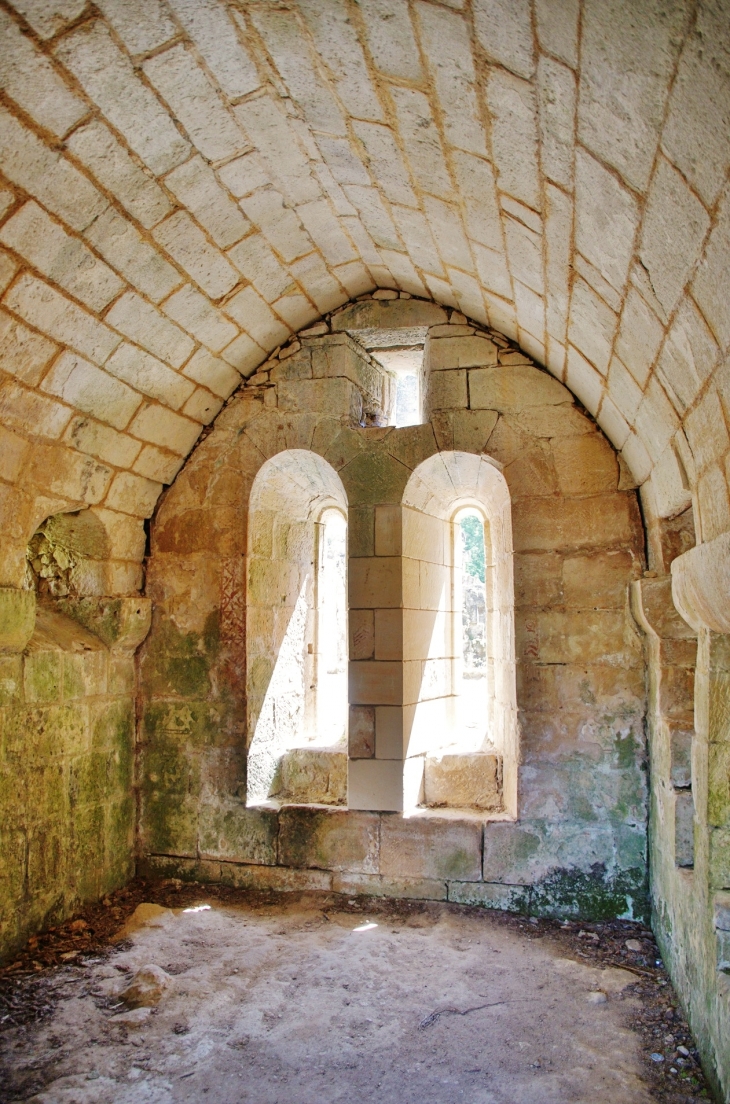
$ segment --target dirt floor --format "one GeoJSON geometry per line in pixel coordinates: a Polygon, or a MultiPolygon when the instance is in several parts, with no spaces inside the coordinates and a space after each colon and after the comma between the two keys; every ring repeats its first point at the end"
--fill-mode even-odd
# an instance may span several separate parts
{"type": "Polygon", "coordinates": [[[165,1104],[185,1101],[212,1104],[522,1104],[677,1104],[711,1098],[698,1065],[691,1037],[647,928],[626,922],[585,924],[538,921],[451,905],[355,899],[319,894],[260,895],[209,886],[135,883],[62,927],[31,940],[23,954],[0,974],[0,1100],[49,1104],[165,1104]],[[155,966],[145,992],[144,978],[122,999],[139,968],[155,966]],[[143,901],[163,907],[137,909],[143,901]]]}

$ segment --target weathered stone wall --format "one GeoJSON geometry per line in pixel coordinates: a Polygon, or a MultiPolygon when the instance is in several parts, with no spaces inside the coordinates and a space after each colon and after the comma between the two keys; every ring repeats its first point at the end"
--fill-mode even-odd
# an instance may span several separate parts
{"type": "MultiPolygon", "coordinates": [[[[649,694],[648,722],[651,778],[650,857],[653,923],[663,955],[683,999],[706,1066],[719,1089],[730,1080],[730,904],[730,652],[728,636],[711,631],[691,606],[683,609],[692,626],[681,618],[672,599],[672,580],[668,572],[685,542],[655,539],[651,575],[634,584],[633,600],[637,618],[645,632],[649,694]]],[[[712,609],[714,617],[727,617],[727,598],[716,590],[712,609]]],[[[672,529],[691,531],[691,519],[678,518],[672,529]]]]}
{"type": "Polygon", "coordinates": [[[148,626],[148,602],[137,598],[130,607],[123,600],[44,603],[38,606],[33,592],[4,590],[0,592],[0,930],[0,959],[19,947],[29,934],[65,919],[73,909],[124,883],[133,875],[135,714],[135,649],[148,626]]]}
{"type": "MultiPolygon", "coordinates": [[[[609,444],[564,388],[495,332],[464,333],[466,320],[423,304],[433,346],[444,349],[440,368],[431,367],[431,421],[405,429],[359,426],[352,420],[353,403],[362,412],[364,388],[344,386],[347,378],[311,379],[312,354],[292,389],[292,357],[271,361],[230,401],[165,498],[153,526],[148,578],[155,609],[153,630],[143,649],[143,798],[140,845],[147,864],[261,885],[358,885],[372,893],[405,893],[585,915],[645,914],[646,886],[646,766],[643,730],[644,694],[641,641],[628,607],[629,584],[643,569],[643,535],[636,496],[609,444]],[[350,703],[368,708],[376,693],[397,707],[403,700],[401,665],[379,649],[377,609],[402,610],[400,556],[387,520],[400,511],[407,480],[422,461],[444,449],[487,454],[501,467],[511,494],[515,555],[517,694],[522,746],[517,821],[444,818],[342,810],[259,810],[245,807],[244,613],[245,605],[246,505],[256,474],[269,456],[302,447],[319,454],[338,472],[348,498],[351,614],[354,626],[350,703]]],[[[352,344],[326,333],[299,337],[304,350],[326,349],[333,375],[352,353],[352,344]]],[[[349,754],[397,778],[403,751],[378,753],[377,732],[349,754]]],[[[331,320],[332,329],[347,330],[349,307],[331,320]]],[[[420,305],[406,299],[411,314],[420,305]]]]}

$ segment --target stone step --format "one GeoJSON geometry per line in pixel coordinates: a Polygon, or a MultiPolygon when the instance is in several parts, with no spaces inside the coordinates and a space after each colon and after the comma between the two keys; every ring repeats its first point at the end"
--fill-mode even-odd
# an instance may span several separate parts
{"type": "Polygon", "coordinates": [[[497,811],[502,810],[502,756],[489,752],[431,755],[426,757],[424,777],[424,805],[433,808],[440,807],[497,811]]]}

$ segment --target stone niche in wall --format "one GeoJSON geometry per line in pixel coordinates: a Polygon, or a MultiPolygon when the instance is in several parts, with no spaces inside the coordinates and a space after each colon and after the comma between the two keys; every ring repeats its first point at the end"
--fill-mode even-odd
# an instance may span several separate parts
{"type": "Polygon", "coordinates": [[[147,588],[156,612],[141,664],[143,698],[141,844],[150,868],[259,885],[338,887],[595,915],[644,914],[646,877],[646,768],[643,646],[629,607],[629,584],[642,573],[644,540],[636,493],[610,444],[565,388],[504,338],[432,303],[396,298],[353,303],[302,334],[257,371],[227,404],[166,495],[153,526],[147,588]],[[483,709],[466,711],[461,519],[476,516],[483,538],[484,679],[476,690],[483,709]],[[348,601],[334,620],[347,622],[349,682],[346,746],[342,665],[324,627],[338,603],[322,604],[324,520],[334,510],[346,526],[348,601]],[[418,423],[397,425],[400,373],[414,377],[402,406],[409,422],[416,394],[418,423]],[[338,704],[325,720],[322,699],[338,704]]]}

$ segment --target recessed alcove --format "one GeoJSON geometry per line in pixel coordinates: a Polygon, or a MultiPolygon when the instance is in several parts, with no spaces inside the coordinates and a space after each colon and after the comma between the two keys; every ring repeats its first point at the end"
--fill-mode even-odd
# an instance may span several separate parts
{"type": "Polygon", "coordinates": [[[332,467],[317,454],[294,448],[280,453],[262,465],[251,488],[248,515],[249,544],[246,629],[247,633],[248,776],[247,800],[250,806],[268,802],[300,801],[339,805],[346,802],[346,732],[347,728],[345,563],[347,499],[341,481],[332,467]]]}
{"type": "MultiPolygon", "coordinates": [[[[516,716],[511,504],[508,486],[498,467],[489,457],[447,450],[422,462],[410,476],[403,497],[403,613],[405,782],[404,807],[407,811],[418,806],[477,809],[486,813],[516,813],[516,774],[519,754],[516,716]],[[484,564],[482,603],[481,664],[475,664],[478,639],[464,651],[464,563],[461,519],[476,519],[481,529],[484,564]]],[[[477,591],[475,625],[477,631],[479,595],[477,591]]]]}

